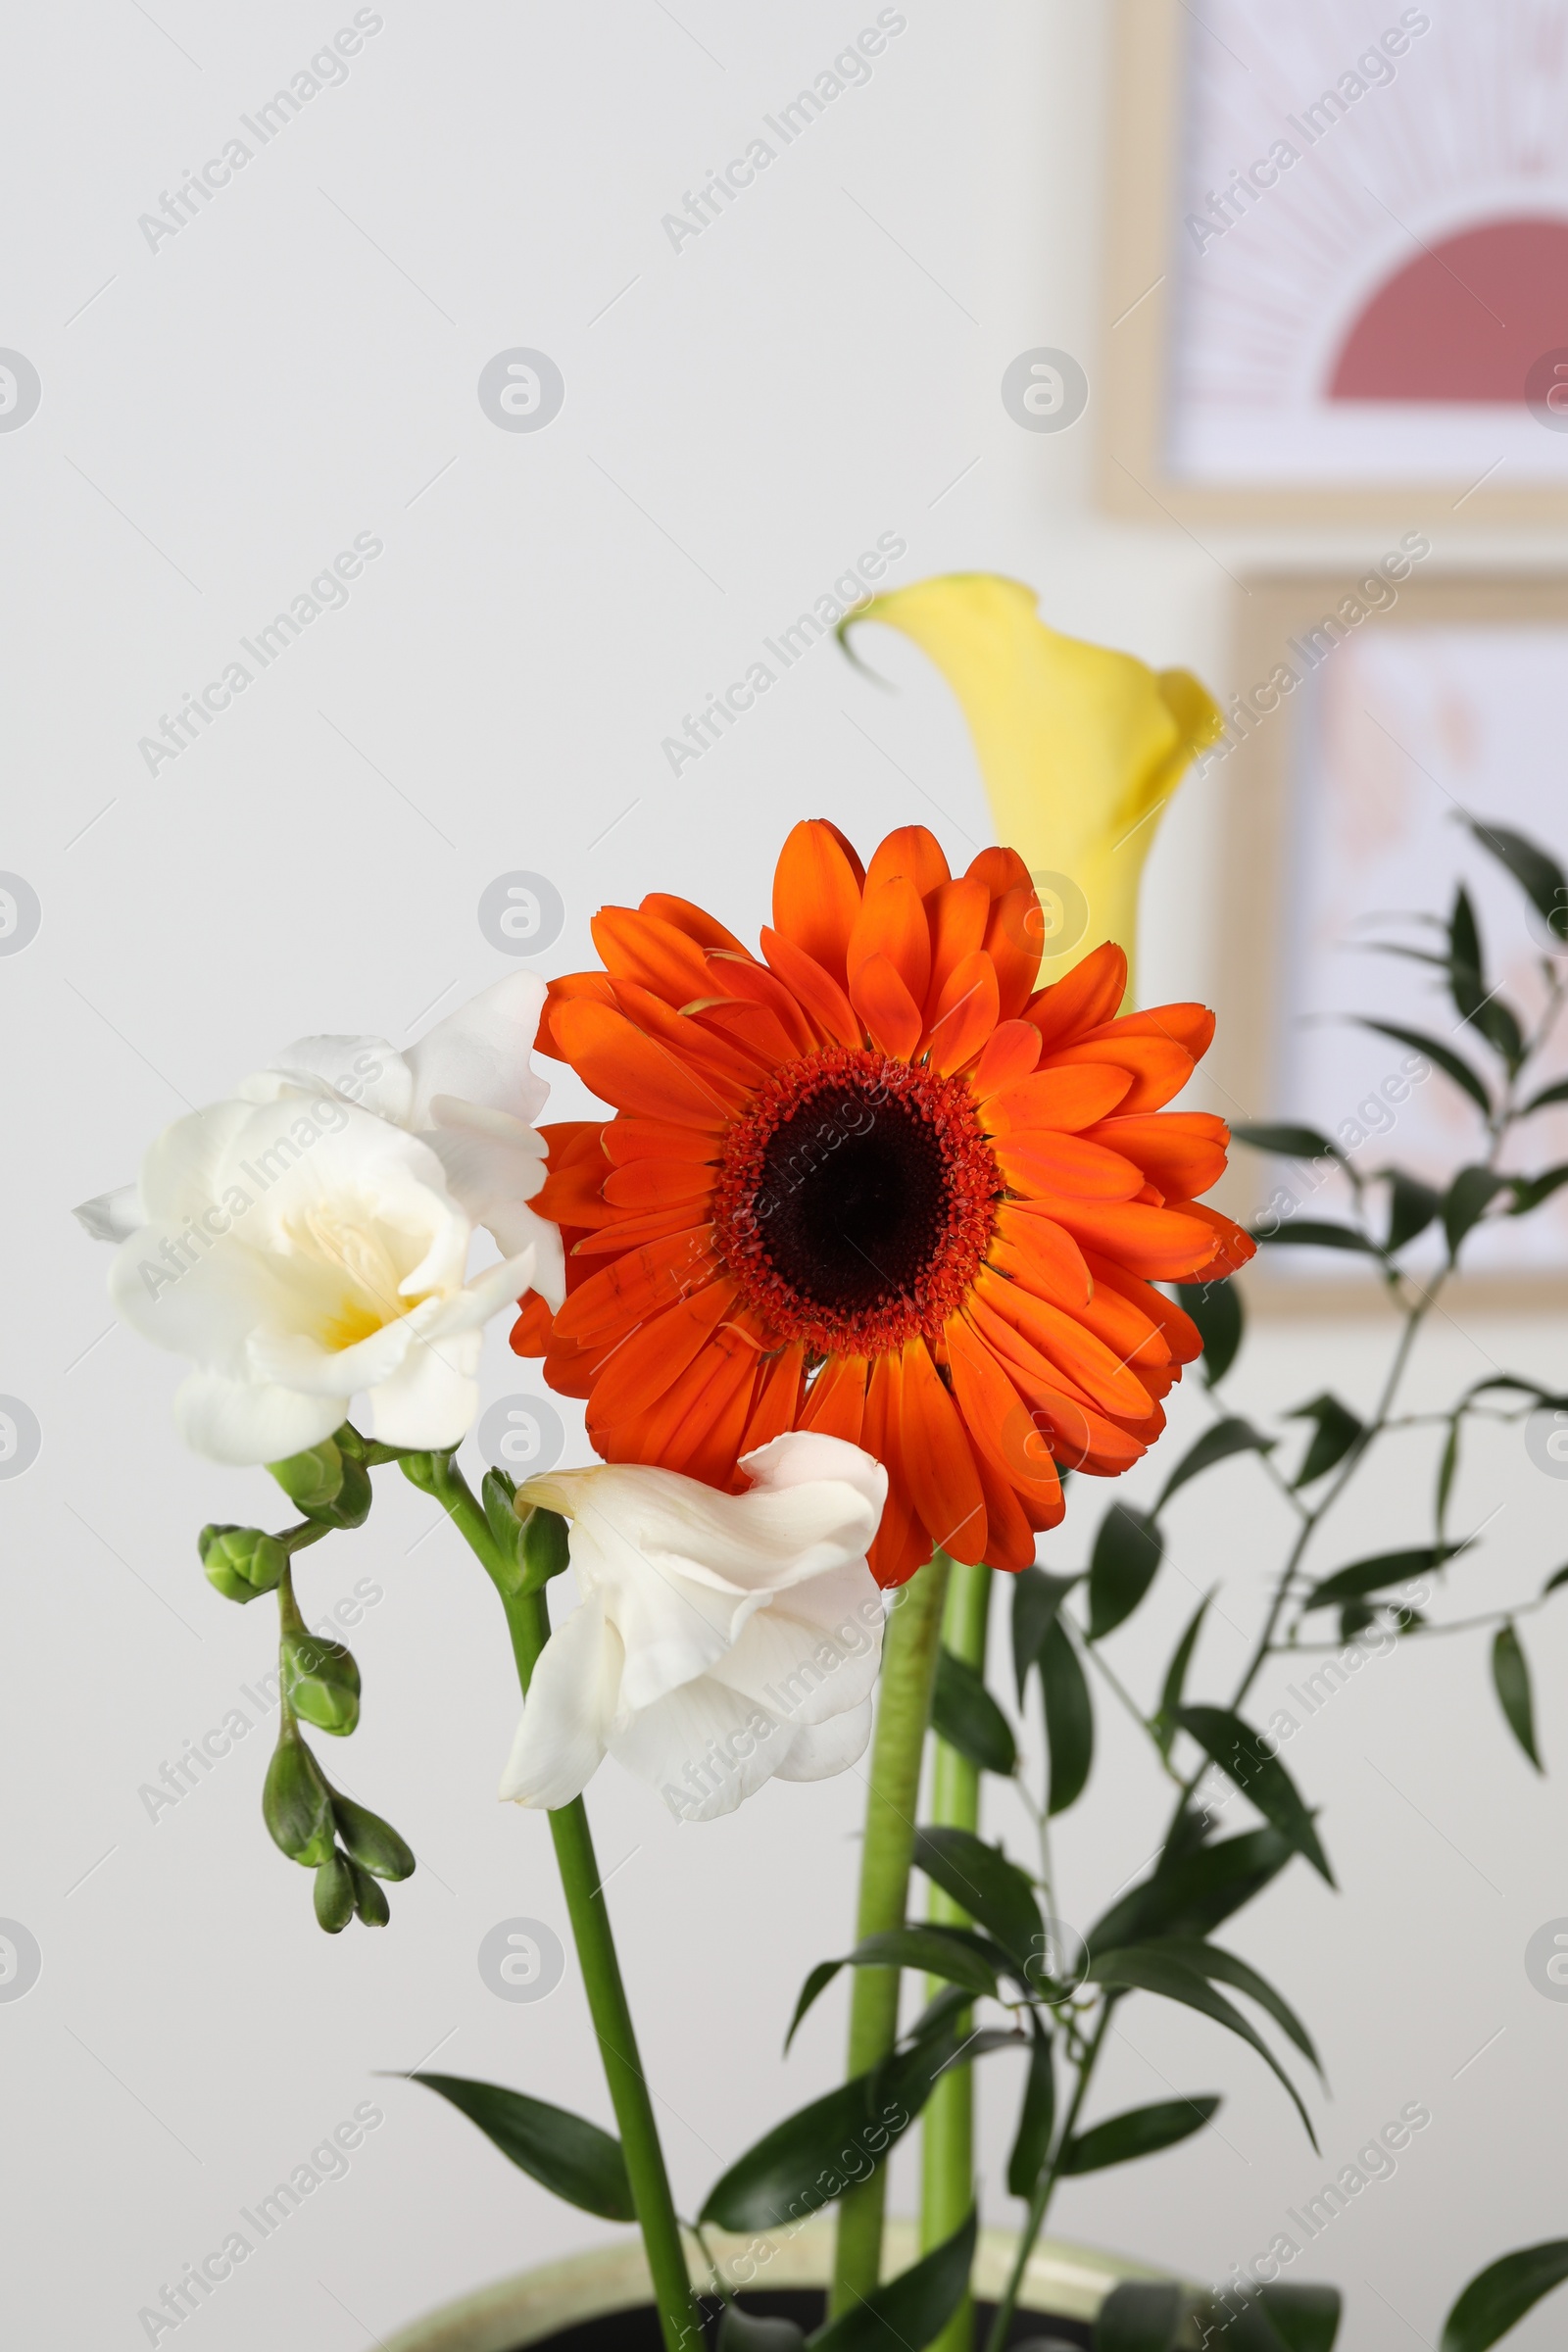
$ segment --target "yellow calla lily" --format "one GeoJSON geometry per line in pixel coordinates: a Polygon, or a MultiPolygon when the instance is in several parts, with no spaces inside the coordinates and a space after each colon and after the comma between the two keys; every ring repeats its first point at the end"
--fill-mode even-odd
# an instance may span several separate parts
{"type": "Polygon", "coordinates": [[[1159,816],[1194,756],[1223,733],[1223,716],[1200,683],[1187,670],[1153,671],[1135,658],[1060,635],[1039,620],[1035,592],[1004,576],[978,573],[936,576],[875,598],[842,625],[876,619],[903,631],[933,660],[957,697],[970,730],[1000,841],[1019,851],[1035,877],[1046,920],[1040,980],[1052,981],[1108,938],[1120,944],[1134,963],[1140,880],[1159,816]]]}

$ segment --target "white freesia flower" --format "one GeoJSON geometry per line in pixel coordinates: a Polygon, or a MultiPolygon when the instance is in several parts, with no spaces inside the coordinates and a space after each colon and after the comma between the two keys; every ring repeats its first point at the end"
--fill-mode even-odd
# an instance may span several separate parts
{"type": "Polygon", "coordinates": [[[769,1779],[822,1779],[855,1763],[866,1747],[883,1627],[883,1598],[864,1561],[886,1497],[886,1471],[858,1446],[809,1432],[789,1432],[741,1460],[752,1486],[733,1496],[668,1470],[620,1463],[537,1476],[518,1489],[518,1507],[546,1506],[570,1520],[570,1560],[582,1600],[552,1635],[536,1667],[499,1793],[530,1807],[559,1808],[580,1792],[607,1753],[658,1787],[679,1818],[704,1821],[729,1812],[769,1779]]]}
{"type": "MultiPolygon", "coordinates": [[[[526,1205],[545,1181],[545,1146],[532,1124],[548,1098],[548,1084],[531,1068],[531,1049],[545,996],[545,983],[533,972],[517,971],[491,985],[402,1054],[376,1036],[317,1036],[296,1041],[233,1090],[237,1099],[255,1103],[319,1096],[325,1088],[407,1133],[417,1135],[441,1162],[450,1194],[473,1224],[485,1225],[509,1259],[531,1248],[536,1255],[532,1286],[558,1306],[564,1296],[564,1265],[559,1230],[526,1205]]],[[[74,1212],[94,1237],[122,1241],[147,1223],[151,1212],[138,1186],[130,1185],[87,1202],[74,1212]]]]}
{"type": "Polygon", "coordinates": [[[457,1445],[477,1411],[476,1373],[483,1322],[538,1279],[533,1247],[465,1280],[472,1228],[429,1144],[317,1084],[313,1093],[289,1084],[267,1101],[228,1100],[175,1122],[150,1147],[134,1196],[142,1220],[117,1252],[110,1293],[121,1317],[154,1343],[193,1359],[198,1368],[176,1393],[175,1413],[182,1435],[195,1449],[233,1464],[275,1460],[321,1441],[342,1423],[353,1395],[368,1392],[375,1435],[385,1443],[423,1448],[457,1445]]]}

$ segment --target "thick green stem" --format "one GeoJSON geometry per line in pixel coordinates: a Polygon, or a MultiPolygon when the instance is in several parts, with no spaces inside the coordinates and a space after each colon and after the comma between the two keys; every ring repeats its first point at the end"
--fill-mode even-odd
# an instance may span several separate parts
{"type": "MultiPolygon", "coordinates": [[[[700,2316],[694,2301],[651,2095],[642,2068],[585,1808],[581,1798],[548,1816],[580,1966],[648,2260],[665,2352],[687,2352],[700,2341],[700,2316]]],[[[498,1587],[505,1609],[520,1687],[524,1695],[551,1630],[545,1593],[508,1591],[514,1578],[492,1534],[483,1510],[452,1458],[435,1456],[429,1486],[498,1587]]]]}
{"type": "MultiPolygon", "coordinates": [[[[951,1561],[940,1550],[905,1587],[887,1624],[865,1819],[856,1940],[903,1926],[905,1920],[921,1769],[951,1561]]],[[[879,2280],[885,2200],[884,2167],[841,2200],[830,2310],[833,2315],[857,2306],[879,2280]]],[[[847,2073],[851,2078],[872,2069],[890,2052],[896,2041],[901,1979],[897,1970],[857,1969],[852,1995],[847,2073]]]]}
{"type": "MultiPolygon", "coordinates": [[[[962,2225],[974,2200],[974,2078],[967,2062],[951,2065],[938,2079],[922,2117],[922,2177],[920,2241],[923,2252],[944,2243],[962,2225]]],[[[983,1674],[994,1573],[983,1564],[955,1563],[950,1579],[942,1635],[944,1647],[983,1674]]],[[[969,1758],[941,1739],[934,1740],[930,1813],[934,1823],[974,1832],[979,1827],[980,1770],[969,1758]]],[[[933,2352],[967,2352],[973,2337],[973,2298],[968,2292],[933,2344],[933,2352]]],[[[969,1926],[971,1918],[943,1889],[932,1886],[926,1913],[932,1924],[969,1926]]],[[[967,2012],[956,2026],[960,2037],[971,2029],[967,2012]]],[[[945,1987],[933,1979],[927,1988],[933,1996],[945,1987]]]]}

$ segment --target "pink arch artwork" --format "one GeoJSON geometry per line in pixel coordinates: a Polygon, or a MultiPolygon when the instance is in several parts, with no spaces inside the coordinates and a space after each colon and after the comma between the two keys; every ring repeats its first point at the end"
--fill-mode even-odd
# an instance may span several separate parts
{"type": "Polygon", "coordinates": [[[1415,258],[1381,284],[1364,306],[1346,339],[1328,385],[1331,400],[1496,404],[1523,402],[1526,373],[1543,353],[1568,345],[1568,220],[1542,217],[1518,217],[1456,232],[1415,258]]]}

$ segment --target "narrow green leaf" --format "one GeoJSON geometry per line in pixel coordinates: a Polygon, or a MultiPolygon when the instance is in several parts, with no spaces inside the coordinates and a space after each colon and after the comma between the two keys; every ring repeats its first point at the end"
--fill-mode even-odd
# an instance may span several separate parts
{"type": "Polygon", "coordinates": [[[1176,2281],[1125,2280],[1115,2285],[1102,2307],[1095,2325],[1094,2352],[1173,2352],[1188,2314],[1189,2296],[1176,2281]]]}
{"type": "Polygon", "coordinates": [[[1322,2078],[1322,2064],[1306,2028],[1281,1994],[1249,1963],[1201,1938],[1161,1938],[1159,1946],[1207,1979],[1223,1983],[1250,1997],[1271,2017],[1322,2078]]]}
{"type": "Polygon", "coordinates": [[[1033,2040],[1029,2068],[1017,2131],[1009,2158],[1006,2180],[1009,2193],[1024,2200],[1032,2196],[1046,2163],[1054,2127],[1055,2095],[1052,2037],[1037,2007],[1028,2012],[1033,2040]]]}
{"type": "Polygon", "coordinates": [[[1107,1509],[1097,1532],[1089,1571],[1088,1595],[1089,1613],[1088,1640],[1100,1640],[1126,1620],[1145,1596],[1158,1569],[1163,1549],[1163,1537],[1151,1515],[1116,1501],[1107,1509]]]}
{"type": "Polygon", "coordinates": [[[1468,1020],[1487,994],[1479,928],[1468,892],[1462,883],[1457,887],[1448,928],[1450,993],[1461,1021],[1468,1020]]]}
{"type": "Polygon", "coordinates": [[[1299,1468],[1292,1484],[1298,1492],[1338,1466],[1365,1433],[1361,1420],[1329,1392],[1323,1392],[1317,1397],[1284,1415],[1289,1419],[1309,1419],[1316,1425],[1299,1468]]]}
{"type": "Polygon", "coordinates": [[[956,2048],[951,2033],[895,2054],[877,2068],[853,2079],[777,2124],[733,2164],[710,2188],[700,2218],[722,2229],[745,2231],[772,2229],[821,2210],[840,2190],[822,2185],[822,2175],[848,2185],[839,2168],[845,2149],[853,2144],[875,2170],[917,2116],[940,2070],[956,2048]]]}
{"type": "Polygon", "coordinates": [[[1568,2278],[1568,2239],[1545,2242],[1513,2252],[1491,2265],[1470,2281],[1447,2316],[1439,2352],[1486,2352],[1512,2328],[1541,2299],[1568,2278]]]}
{"type": "Polygon", "coordinates": [[[1186,1680],[1207,1609],[1214,1595],[1211,1591],[1200,1601],[1180,1640],[1167,1668],[1155,1723],[1156,1737],[1167,1755],[1176,1728],[1175,1719],[1184,1697],[1186,1680]]]}
{"type": "Polygon", "coordinates": [[[1568,945],[1568,930],[1563,927],[1564,912],[1568,906],[1568,884],[1556,860],[1527,838],[1512,829],[1479,820],[1465,812],[1462,818],[1478,843],[1502,864],[1542,915],[1555,938],[1568,945]]]}
{"type": "Polygon", "coordinates": [[[1452,1180],[1442,1203],[1443,1218],[1450,1258],[1455,1256],[1464,1239],[1480,1220],[1497,1193],[1513,1188],[1517,1197],[1517,1187],[1509,1178],[1484,1166],[1475,1165],[1460,1169],[1452,1180]]]}
{"type": "Polygon", "coordinates": [[[985,1686],[982,1675],[944,1647],[939,1653],[934,1690],[932,1720],[937,1736],[979,1768],[1004,1777],[1015,1772],[1017,1760],[1015,1741],[1005,1716],[985,1686]]]}
{"type": "Polygon", "coordinates": [[[1207,1706],[1185,1706],[1177,1720],[1272,1825],[1315,1867],[1330,1886],[1336,1885],[1309,1813],[1286,1768],[1264,1744],[1259,1735],[1231,1711],[1207,1706]]]}
{"type": "Polygon", "coordinates": [[[1435,1499],[1435,1520],[1440,1543],[1446,1539],[1447,1512],[1460,1456],[1462,1414],[1457,1411],[1451,1416],[1438,1471],[1435,1499]]]}
{"type": "Polygon", "coordinates": [[[1459,1547],[1451,1544],[1434,1544],[1375,1555],[1349,1564],[1321,1581],[1308,1593],[1302,1605],[1307,1611],[1370,1593],[1429,1573],[1453,1556],[1459,1547]]]}
{"type": "Polygon", "coordinates": [[[1184,1485],[1217,1463],[1243,1451],[1268,1452],[1276,1442],[1265,1438],[1241,1416],[1231,1416],[1220,1421],[1204,1433],[1179,1461],[1168,1477],[1151,1516],[1155,1516],[1184,1485]]]}
{"type": "Polygon", "coordinates": [[[1468,1062],[1442,1042],[1424,1033],[1371,1018],[1359,1017],[1356,1024],[1407,1046],[1429,1059],[1457,1085],[1489,1118],[1493,1107],[1490,1095],[1484,1083],[1468,1062]]]}
{"type": "Polygon", "coordinates": [[[1518,1742],[1539,1773],[1543,1770],[1537,1743],[1531,1677],[1528,1662],[1512,1620],[1498,1628],[1493,1644],[1492,1667],[1494,1688],[1505,1718],[1518,1742]]]}
{"type": "Polygon", "coordinates": [[[1542,1589],[1542,1597],[1568,1584],[1568,1564],[1564,1564],[1550,1575],[1542,1589]]]}
{"type": "Polygon", "coordinates": [[[1353,1228],[1325,1220],[1290,1217],[1270,1232],[1255,1225],[1250,1229],[1253,1238],[1261,1245],[1274,1247],[1293,1246],[1331,1248],[1379,1258],[1384,1254],[1377,1245],[1353,1228]]]}
{"type": "Polygon", "coordinates": [[[1176,1285],[1179,1302],[1199,1330],[1202,1343],[1201,1364],[1205,1383],[1212,1390],[1225,1376],[1236,1359],[1244,1333],[1244,1313],[1239,1288],[1229,1278],[1206,1283],[1184,1283],[1176,1285]]]}
{"type": "Polygon", "coordinates": [[[1202,1976],[1173,1957],[1163,1944],[1147,1944],[1105,1953],[1092,1961],[1090,1976],[1109,1989],[1143,1989],[1188,2006],[1233,2032],[1258,2054],[1280,2082],[1296,2106],[1315,2151],[1317,2144],[1309,2117],[1293,2082],[1249,2020],[1202,1976]]]}
{"type": "Polygon", "coordinates": [[[725,2303],[718,2328],[717,2352],[801,2352],[807,2341],[806,2332],[798,2324],[786,2318],[753,2314],[732,2299],[725,2303]]]}
{"type": "Polygon", "coordinates": [[[1281,2281],[1262,2286],[1259,2297],[1285,2352],[1333,2352],[1342,2315],[1342,2297],[1338,2289],[1328,2284],[1281,2281]]]}
{"type": "Polygon", "coordinates": [[[1094,1747],[1094,1720],[1092,1699],[1084,1671],[1069,1636],[1059,1619],[1052,1625],[1041,1653],[1040,1664],[1049,1765],[1049,1813],[1053,1816],[1068,1810],[1082,1793],[1091,1773],[1094,1747]]]}
{"type": "Polygon", "coordinates": [[[1027,1674],[1037,1661],[1064,1597],[1082,1578],[1055,1576],[1037,1566],[1029,1566],[1014,1579],[1011,1623],[1013,1662],[1019,1706],[1023,1704],[1027,1674]]]}
{"type": "Polygon", "coordinates": [[[1568,1182],[1568,1163],[1553,1168],[1530,1179],[1512,1179],[1514,1199],[1509,1213],[1516,1216],[1528,1214],[1568,1182]]]}
{"type": "Polygon", "coordinates": [[[1340,1146],[1316,1129],[1298,1124],[1275,1122],[1242,1122],[1231,1125],[1232,1138],[1258,1150],[1282,1156],[1306,1159],[1328,1156],[1345,1165],[1346,1156],[1340,1146]]]}
{"type": "Polygon", "coordinates": [[[1171,1936],[1206,1936],[1253,1899],[1297,1853],[1296,1845],[1272,1827],[1250,1831],[1163,1863],[1151,1878],[1117,1900],[1089,1934],[1088,1943],[1093,1952],[1171,1936]]]}
{"type": "Polygon", "coordinates": [[[843,1968],[887,1967],[912,1969],[996,1998],[999,1990],[997,1970],[988,1957],[983,1939],[966,1936],[961,1930],[931,1926],[910,1926],[865,1937],[849,1956],[818,1962],[806,1979],[784,2044],[786,2053],[801,2023],[821,1993],[843,1968]]]}
{"type": "Polygon", "coordinates": [[[1526,1115],[1542,1108],[1568,1102],[1568,1077],[1551,1084],[1534,1097],[1523,1108],[1521,1115],[1526,1115]]]}
{"type": "Polygon", "coordinates": [[[600,2217],[620,2223],[635,2220],[635,2208],[620,2142],[597,2126],[563,2109],[504,2087],[439,2073],[415,2072],[407,2078],[436,2091],[469,2118],[511,2161],[564,2200],[600,2217]]]}
{"type": "Polygon", "coordinates": [[[912,1858],[915,1865],[992,1935],[1012,1959],[1024,1964],[1038,1952],[1044,1929],[1034,1887],[1025,1874],[997,1849],[964,1829],[934,1826],[916,1830],[912,1858]]]}
{"type": "Polygon", "coordinates": [[[939,2334],[959,2306],[968,2287],[977,2230],[977,2213],[972,2209],[959,2230],[898,2278],[878,2287],[850,2310],[814,2332],[808,2340],[813,2352],[919,2352],[939,2334]]]}
{"type": "Polygon", "coordinates": [[[1223,2103],[1218,2095],[1206,2094],[1199,2097],[1152,2104],[1117,2115],[1070,2140],[1061,2169],[1065,2176],[1079,2176],[1155,2153],[1188,2138],[1206,2126],[1223,2103]]]}
{"type": "Polygon", "coordinates": [[[1389,1228],[1384,1250],[1395,1254],[1428,1228],[1444,1207],[1444,1196],[1399,1168],[1389,1170],[1390,1190],[1389,1228]]]}

